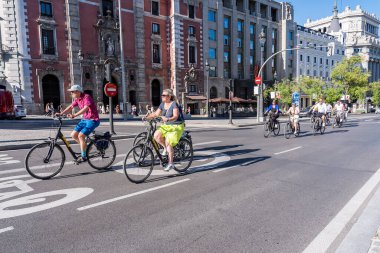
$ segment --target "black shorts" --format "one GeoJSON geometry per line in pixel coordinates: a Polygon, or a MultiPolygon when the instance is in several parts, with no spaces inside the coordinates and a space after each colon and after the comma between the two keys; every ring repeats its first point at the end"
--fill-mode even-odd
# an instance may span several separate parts
{"type": "Polygon", "coordinates": [[[317,116],[323,118],[321,117],[327,115],[324,113],[320,113],[318,112],[317,116]]]}

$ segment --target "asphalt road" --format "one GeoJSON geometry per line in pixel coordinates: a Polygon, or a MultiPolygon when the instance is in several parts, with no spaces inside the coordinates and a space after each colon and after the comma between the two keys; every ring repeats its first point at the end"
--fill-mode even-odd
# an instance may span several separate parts
{"type": "MultiPolygon", "coordinates": [[[[76,165],[66,164],[60,175],[48,181],[35,180],[26,173],[23,162],[28,150],[6,151],[0,153],[0,234],[1,252],[292,252],[301,252],[306,249],[376,172],[380,167],[379,150],[380,118],[350,120],[340,129],[327,128],[325,135],[312,136],[309,124],[303,123],[301,136],[287,140],[282,136],[263,138],[262,126],[231,129],[205,129],[192,133],[196,158],[188,175],[179,175],[173,172],[165,173],[158,166],[146,184],[134,184],[129,182],[121,170],[123,157],[131,146],[131,140],[120,140],[116,141],[118,156],[112,171],[95,171],[86,164],[76,165]]],[[[350,223],[332,240],[329,251],[336,249],[349,230],[350,223]]]]}

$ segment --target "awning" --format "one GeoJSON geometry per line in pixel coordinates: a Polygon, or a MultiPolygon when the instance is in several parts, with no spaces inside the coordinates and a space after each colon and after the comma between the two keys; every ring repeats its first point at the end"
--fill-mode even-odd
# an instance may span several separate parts
{"type": "Polygon", "coordinates": [[[217,97],[219,98],[214,98],[209,100],[209,102],[214,103],[225,103],[229,102],[229,99],[228,99],[221,97],[217,97]]]}
{"type": "Polygon", "coordinates": [[[246,103],[247,101],[247,100],[237,97],[233,97],[232,100],[232,102],[237,103],[246,103]]]}
{"type": "Polygon", "coordinates": [[[197,96],[187,96],[185,97],[191,100],[198,101],[200,101],[206,100],[208,99],[204,96],[199,95],[197,96]]]}

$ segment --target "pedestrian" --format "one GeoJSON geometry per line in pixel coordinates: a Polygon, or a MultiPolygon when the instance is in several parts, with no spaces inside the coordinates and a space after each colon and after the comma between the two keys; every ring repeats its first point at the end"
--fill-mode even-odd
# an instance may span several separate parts
{"type": "Polygon", "coordinates": [[[106,105],[106,113],[109,113],[110,111],[109,105],[106,105]]]}
{"type": "Polygon", "coordinates": [[[187,108],[187,114],[190,115],[191,115],[191,107],[189,105],[187,108]]]}
{"type": "Polygon", "coordinates": [[[116,109],[116,114],[120,114],[120,106],[118,105],[116,105],[115,111],[116,109]]]}

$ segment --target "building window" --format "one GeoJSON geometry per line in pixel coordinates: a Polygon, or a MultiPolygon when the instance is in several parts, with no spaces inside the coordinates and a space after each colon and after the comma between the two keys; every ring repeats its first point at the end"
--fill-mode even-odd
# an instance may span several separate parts
{"type": "Polygon", "coordinates": [[[108,13],[110,13],[110,16],[113,17],[113,0],[102,0],[103,16],[108,16],[108,13]]]}
{"type": "Polygon", "coordinates": [[[306,74],[307,72],[307,76],[311,75],[310,74],[310,70],[308,68],[306,74]]]}
{"type": "Polygon", "coordinates": [[[317,75],[317,72],[318,71],[314,70],[313,73],[313,74],[316,78],[317,75]]]}
{"type": "Polygon", "coordinates": [[[41,31],[42,37],[42,50],[43,54],[51,55],[55,55],[55,47],[54,36],[54,32],[55,31],[51,30],[42,29],[42,33],[41,31]]]}
{"type": "Polygon", "coordinates": [[[209,58],[212,59],[216,59],[216,49],[214,48],[209,48],[209,58]]]}
{"type": "Polygon", "coordinates": [[[250,24],[250,34],[253,35],[254,35],[255,28],[254,24],[250,24]]]}
{"type": "Polygon", "coordinates": [[[346,54],[345,53],[344,49],[343,51],[342,49],[342,55],[346,54]]]}
{"type": "Polygon", "coordinates": [[[160,45],[156,44],[153,44],[153,63],[161,64],[159,63],[161,63],[160,50],[160,45]]]}
{"type": "Polygon", "coordinates": [[[250,57],[250,65],[253,65],[254,60],[252,54],[250,57]]]}
{"type": "Polygon", "coordinates": [[[288,39],[291,41],[293,41],[293,31],[289,31],[288,34],[288,39]]]}
{"type": "Polygon", "coordinates": [[[337,53],[339,56],[340,51],[341,50],[337,49],[337,53]]]}
{"type": "Polygon", "coordinates": [[[318,63],[317,62],[317,57],[314,57],[314,64],[318,63]]]}
{"type": "Polygon", "coordinates": [[[216,41],[216,30],[210,29],[209,32],[209,40],[216,41]]]}
{"type": "Polygon", "coordinates": [[[324,59],[320,58],[320,64],[323,64],[323,60],[324,59]]]}
{"type": "Polygon", "coordinates": [[[189,26],[189,36],[194,37],[195,37],[196,30],[194,26],[189,26]]]}
{"type": "Polygon", "coordinates": [[[307,56],[307,61],[309,64],[310,60],[310,56],[307,56]]]}
{"type": "Polygon", "coordinates": [[[243,30],[243,21],[239,20],[238,19],[237,26],[237,30],[238,32],[242,32],[243,30]]]}
{"type": "Polygon", "coordinates": [[[300,55],[300,61],[303,61],[303,55],[300,55]]]}
{"type": "Polygon", "coordinates": [[[209,10],[208,13],[208,21],[216,22],[216,12],[212,10],[209,10]]]}
{"type": "Polygon", "coordinates": [[[217,76],[216,67],[214,66],[210,66],[209,72],[209,76],[212,77],[216,77],[217,76]]]}
{"type": "Polygon", "coordinates": [[[254,41],[252,40],[250,40],[250,50],[254,50],[254,41]]]}
{"type": "Polygon", "coordinates": [[[225,17],[224,20],[224,27],[225,29],[229,29],[230,25],[229,26],[230,20],[228,17],[225,17]]]}
{"type": "Polygon", "coordinates": [[[303,70],[301,69],[299,69],[299,73],[301,77],[303,74],[303,70]]]}
{"type": "Polygon", "coordinates": [[[41,16],[52,17],[52,4],[47,2],[42,2],[41,0],[40,5],[40,10],[41,16]]]}
{"type": "Polygon", "coordinates": [[[152,23],[152,34],[160,34],[160,25],[156,23],[152,23]]]}
{"type": "Polygon", "coordinates": [[[230,44],[229,41],[230,40],[228,35],[224,35],[224,45],[227,46],[230,44]]]}
{"type": "Polygon", "coordinates": [[[237,40],[237,46],[238,48],[242,48],[242,39],[241,38],[237,38],[236,42],[237,40]]]}
{"type": "Polygon", "coordinates": [[[240,64],[242,63],[242,58],[241,54],[237,54],[237,63],[240,64]]]}
{"type": "Polygon", "coordinates": [[[192,64],[196,63],[196,53],[195,46],[193,46],[189,45],[189,63],[192,64]]]}
{"type": "Polygon", "coordinates": [[[189,18],[194,19],[195,17],[195,10],[194,5],[189,5],[188,8],[188,12],[189,10],[188,15],[189,13],[189,18]]]}
{"type": "Polygon", "coordinates": [[[224,52],[224,62],[227,63],[229,62],[229,52],[224,52]]]}
{"type": "Polygon", "coordinates": [[[189,85],[189,92],[196,93],[197,92],[196,85],[189,85]]]}
{"type": "Polygon", "coordinates": [[[331,65],[332,66],[334,66],[334,60],[332,60],[331,65]]]}
{"type": "Polygon", "coordinates": [[[329,65],[329,61],[330,60],[326,59],[326,65],[329,65]]]}
{"type": "Polygon", "coordinates": [[[159,2],[156,1],[152,1],[151,4],[151,11],[152,15],[159,16],[159,2]]]}

